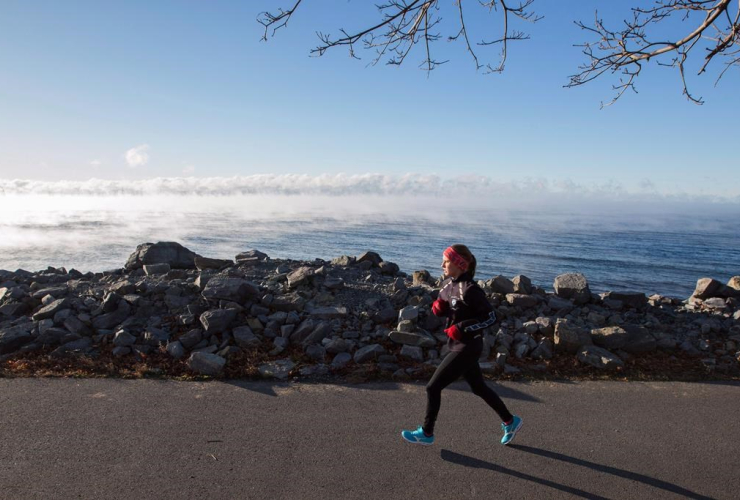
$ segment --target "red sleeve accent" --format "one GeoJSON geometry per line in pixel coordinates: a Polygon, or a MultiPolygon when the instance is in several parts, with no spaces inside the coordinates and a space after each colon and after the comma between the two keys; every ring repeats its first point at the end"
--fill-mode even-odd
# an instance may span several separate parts
{"type": "Polygon", "coordinates": [[[463,332],[462,331],[457,325],[453,325],[445,330],[445,332],[447,336],[457,341],[461,341],[463,332]]]}

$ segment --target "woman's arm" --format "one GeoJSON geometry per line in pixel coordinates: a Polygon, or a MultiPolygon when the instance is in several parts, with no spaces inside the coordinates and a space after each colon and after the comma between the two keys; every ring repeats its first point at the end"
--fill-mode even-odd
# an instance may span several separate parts
{"type": "Polygon", "coordinates": [[[445,330],[446,334],[456,340],[461,340],[468,335],[476,335],[482,329],[492,326],[496,321],[496,316],[491,305],[482,289],[475,285],[465,292],[464,301],[474,311],[475,317],[467,320],[461,321],[452,325],[445,330]]]}

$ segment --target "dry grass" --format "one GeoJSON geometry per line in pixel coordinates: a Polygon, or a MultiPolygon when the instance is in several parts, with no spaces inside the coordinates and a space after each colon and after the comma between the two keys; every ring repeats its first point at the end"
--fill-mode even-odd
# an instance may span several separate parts
{"type": "MultiPolygon", "coordinates": [[[[117,378],[130,379],[153,378],[181,380],[206,380],[212,377],[193,374],[188,368],[185,359],[175,360],[161,349],[148,354],[136,354],[118,358],[112,355],[110,347],[102,347],[97,357],[82,356],[50,357],[50,349],[31,353],[18,354],[0,364],[0,377],[40,377],[117,378]]],[[[740,375],[711,372],[697,359],[677,354],[672,355],[657,352],[636,357],[625,363],[624,367],[608,372],[580,364],[573,355],[562,355],[541,363],[528,360],[509,359],[509,363],[522,371],[518,374],[507,374],[499,373],[486,376],[498,380],[585,380],[692,381],[724,380],[740,381],[740,375]],[[546,366],[545,370],[532,369],[537,364],[546,366]]],[[[257,348],[230,356],[223,373],[219,378],[234,379],[260,379],[259,366],[276,358],[269,354],[270,344],[265,344],[257,348]]],[[[334,371],[325,379],[337,382],[359,383],[392,379],[392,373],[380,370],[374,362],[360,365],[352,364],[334,371]]],[[[303,353],[299,346],[291,346],[276,357],[282,359],[289,358],[297,365],[291,375],[298,376],[300,368],[316,364],[303,353]]],[[[408,378],[414,380],[428,380],[434,370],[433,366],[416,364],[402,359],[398,364],[402,368],[416,367],[418,371],[408,378]]]]}

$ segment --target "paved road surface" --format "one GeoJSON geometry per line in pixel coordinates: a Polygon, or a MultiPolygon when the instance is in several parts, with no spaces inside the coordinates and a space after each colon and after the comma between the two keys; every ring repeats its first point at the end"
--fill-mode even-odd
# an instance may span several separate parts
{"type": "Polygon", "coordinates": [[[425,398],[423,385],[389,383],[357,386],[242,382],[183,382],[140,380],[0,379],[0,499],[325,499],[595,498],[624,499],[695,498],[740,498],[740,384],[583,382],[579,383],[508,383],[494,385],[512,410],[524,417],[524,427],[510,447],[499,445],[500,426],[487,406],[460,384],[444,391],[435,446],[423,447],[403,443],[398,433],[421,422],[425,398]]]}

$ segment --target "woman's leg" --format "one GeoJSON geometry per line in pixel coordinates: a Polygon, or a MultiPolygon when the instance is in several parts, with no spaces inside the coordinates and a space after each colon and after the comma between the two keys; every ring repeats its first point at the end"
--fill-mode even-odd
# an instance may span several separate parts
{"type": "Polygon", "coordinates": [[[423,427],[424,432],[428,435],[433,435],[435,424],[441,403],[441,393],[443,389],[456,380],[463,374],[469,361],[463,352],[449,352],[437,369],[426,387],[427,397],[427,406],[425,419],[423,427]]]}
{"type": "Polygon", "coordinates": [[[489,406],[497,413],[503,422],[510,422],[513,417],[502,400],[486,383],[484,379],[479,365],[477,359],[469,364],[463,375],[465,379],[470,386],[474,394],[484,399],[489,406]]]}

